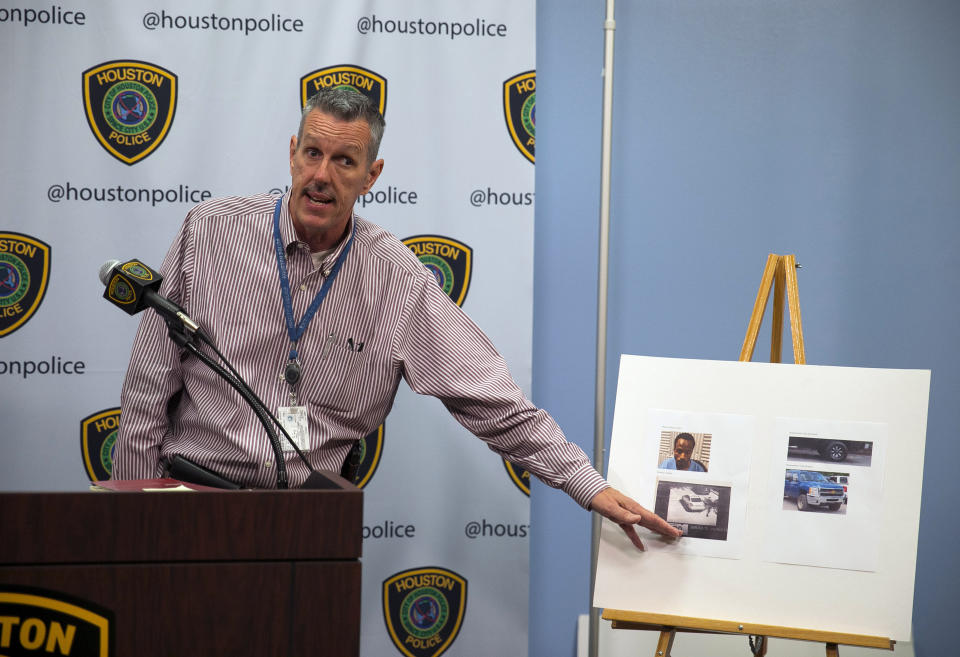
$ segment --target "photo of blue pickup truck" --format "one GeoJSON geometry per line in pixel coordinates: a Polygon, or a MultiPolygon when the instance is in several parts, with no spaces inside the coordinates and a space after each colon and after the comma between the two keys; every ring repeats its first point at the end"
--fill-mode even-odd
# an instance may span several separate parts
{"type": "Polygon", "coordinates": [[[795,499],[798,511],[807,511],[814,507],[825,507],[831,511],[839,511],[844,499],[844,493],[843,486],[830,480],[820,472],[803,470],[785,470],[784,498],[795,499]]]}

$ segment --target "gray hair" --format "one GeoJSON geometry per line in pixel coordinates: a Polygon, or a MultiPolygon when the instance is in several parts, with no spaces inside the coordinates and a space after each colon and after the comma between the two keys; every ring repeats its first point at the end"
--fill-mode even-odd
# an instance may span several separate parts
{"type": "Polygon", "coordinates": [[[368,145],[368,163],[372,163],[376,158],[385,127],[385,120],[374,103],[366,96],[353,88],[345,85],[321,88],[308,99],[302,111],[297,137],[298,144],[302,138],[305,119],[312,111],[316,110],[344,121],[365,120],[370,128],[370,137],[368,145]]]}

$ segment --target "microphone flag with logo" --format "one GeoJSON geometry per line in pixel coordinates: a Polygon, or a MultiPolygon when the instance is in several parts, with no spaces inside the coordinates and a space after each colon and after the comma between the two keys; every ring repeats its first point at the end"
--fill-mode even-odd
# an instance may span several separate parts
{"type": "Polygon", "coordinates": [[[104,291],[103,297],[129,314],[133,315],[138,313],[147,306],[147,297],[157,293],[162,281],[162,276],[140,261],[135,259],[122,263],[114,260],[104,264],[100,272],[100,279],[106,287],[104,291]]]}

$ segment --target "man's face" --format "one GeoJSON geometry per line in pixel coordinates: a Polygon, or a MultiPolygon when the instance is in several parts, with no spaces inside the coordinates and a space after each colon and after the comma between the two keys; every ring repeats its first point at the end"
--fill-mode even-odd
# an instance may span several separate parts
{"type": "Polygon", "coordinates": [[[681,438],[676,441],[674,449],[674,457],[677,470],[687,470],[690,466],[694,446],[694,442],[685,438],[681,438]]]}
{"type": "Polygon", "coordinates": [[[314,109],[305,119],[301,138],[293,136],[290,143],[290,166],[292,182],[289,208],[298,237],[308,243],[313,251],[329,249],[337,243],[344,234],[356,199],[370,189],[382,171],[383,159],[368,164],[367,153],[370,137],[369,125],[365,120],[343,121],[314,109]]]}

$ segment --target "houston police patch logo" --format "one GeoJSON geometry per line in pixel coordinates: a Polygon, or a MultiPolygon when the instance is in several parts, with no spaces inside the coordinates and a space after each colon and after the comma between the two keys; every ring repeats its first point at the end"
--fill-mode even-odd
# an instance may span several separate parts
{"type": "Polygon", "coordinates": [[[385,112],[387,96],[387,80],[373,71],[356,65],[339,65],[312,71],[301,78],[300,91],[300,107],[304,106],[309,98],[322,88],[344,86],[350,87],[368,97],[378,109],[381,115],[385,116],[385,112]]]}
{"type": "Polygon", "coordinates": [[[114,645],[114,613],[109,610],[84,600],[55,591],[31,587],[7,585],[0,585],[0,648],[4,655],[94,655],[98,657],[111,657],[115,654],[114,645]]]}
{"type": "Polygon", "coordinates": [[[528,471],[503,458],[503,463],[510,478],[519,490],[529,497],[530,493],[530,489],[529,485],[530,475],[528,471]]]}
{"type": "Polygon", "coordinates": [[[409,247],[422,263],[435,277],[441,288],[458,306],[463,306],[469,287],[472,268],[472,248],[461,242],[445,236],[435,235],[416,235],[402,240],[405,245],[409,247]]]}
{"type": "Polygon", "coordinates": [[[380,462],[383,449],[385,425],[381,424],[378,428],[369,434],[360,441],[361,448],[360,463],[355,477],[353,482],[357,487],[362,488],[371,480],[380,462]]]}
{"type": "Polygon", "coordinates": [[[503,82],[505,120],[510,135],[515,145],[530,162],[535,162],[535,108],[536,74],[534,69],[517,75],[503,82]]]}
{"type": "Polygon", "coordinates": [[[121,410],[118,406],[97,412],[81,420],[81,452],[87,474],[90,481],[101,481],[110,479],[112,471],[114,450],[116,442],[121,410]]]}
{"type": "Polygon", "coordinates": [[[398,650],[409,657],[438,657],[453,643],[461,627],[466,607],[467,595],[467,581],[460,575],[450,570],[436,567],[424,567],[397,573],[383,582],[383,611],[388,632],[398,650]]]}
{"type": "Polygon", "coordinates": [[[29,235],[12,232],[0,232],[0,337],[6,336],[24,325],[33,315],[41,303],[47,289],[50,274],[51,252],[49,245],[29,235]]]}
{"type": "Polygon", "coordinates": [[[132,165],[154,152],[166,137],[172,124],[176,107],[178,77],[170,71],[151,63],[132,60],[115,60],[95,66],[83,72],[83,98],[87,119],[91,130],[103,148],[114,157],[128,165],[132,165]]]}

